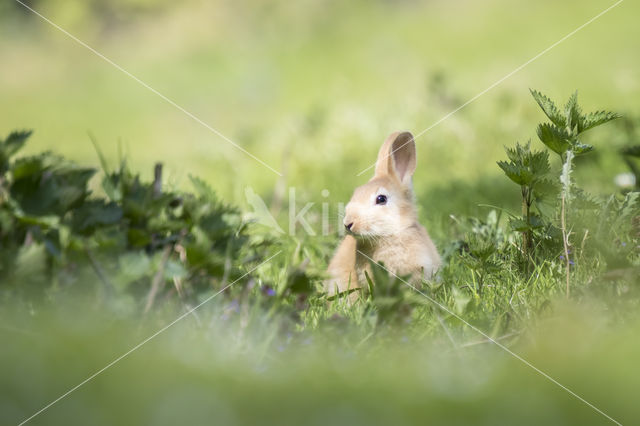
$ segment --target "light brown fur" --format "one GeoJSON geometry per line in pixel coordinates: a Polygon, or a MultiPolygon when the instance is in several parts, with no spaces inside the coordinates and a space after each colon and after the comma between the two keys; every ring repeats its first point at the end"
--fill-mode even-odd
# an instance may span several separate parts
{"type": "MultiPolygon", "coordinates": [[[[416,281],[433,276],[440,265],[440,257],[425,228],[419,224],[415,207],[412,185],[412,176],[416,166],[415,142],[409,132],[397,132],[387,137],[379,152],[374,177],[368,182],[355,190],[353,195],[346,207],[344,224],[349,234],[342,241],[328,267],[329,278],[324,283],[327,294],[332,295],[366,287],[364,272],[370,268],[370,258],[378,262],[382,262],[389,271],[400,276],[410,275],[416,281]],[[375,202],[380,195],[386,197],[386,203],[375,202]]],[[[350,302],[356,300],[361,292],[357,291],[349,295],[350,302]]]]}

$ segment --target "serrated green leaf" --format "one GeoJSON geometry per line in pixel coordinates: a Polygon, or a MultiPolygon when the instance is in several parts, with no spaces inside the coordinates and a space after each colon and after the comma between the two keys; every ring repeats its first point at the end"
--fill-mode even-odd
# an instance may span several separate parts
{"type": "Polygon", "coordinates": [[[10,133],[3,143],[10,153],[12,154],[16,152],[23,147],[27,139],[33,134],[33,130],[23,130],[21,131],[14,131],[10,133]]]}
{"type": "Polygon", "coordinates": [[[613,120],[622,117],[618,114],[613,112],[603,111],[596,111],[580,117],[578,131],[583,132],[595,127],[599,126],[613,120]]]}
{"type": "Polygon", "coordinates": [[[599,200],[595,198],[590,194],[583,190],[579,188],[572,188],[573,208],[579,210],[597,210],[602,208],[602,204],[599,200]]]}
{"type": "Polygon", "coordinates": [[[497,164],[511,180],[515,183],[519,185],[526,185],[530,184],[533,179],[533,175],[525,168],[517,165],[513,163],[508,163],[500,160],[497,164]]]}
{"type": "Polygon", "coordinates": [[[548,173],[550,169],[548,158],[548,153],[541,151],[536,151],[532,152],[530,148],[530,143],[523,145],[518,144],[513,149],[505,148],[507,155],[511,161],[509,163],[502,161],[498,162],[498,165],[512,181],[520,185],[530,185],[537,180],[540,179],[548,173]]]}
{"type": "Polygon", "coordinates": [[[556,181],[548,178],[538,180],[536,184],[533,189],[535,195],[542,197],[555,196],[558,190],[558,185],[556,181]]]}
{"type": "Polygon", "coordinates": [[[63,158],[54,156],[49,153],[43,153],[39,155],[26,157],[15,161],[11,170],[14,180],[18,180],[37,174],[41,174],[52,167],[55,162],[62,162],[63,158]]]}
{"type": "Polygon", "coordinates": [[[538,177],[544,176],[550,171],[550,167],[548,153],[543,151],[537,151],[531,153],[526,162],[531,172],[538,177]]]}
{"type": "Polygon", "coordinates": [[[562,129],[560,129],[553,125],[548,123],[543,123],[538,125],[537,130],[537,134],[540,140],[551,150],[560,155],[564,154],[570,147],[570,136],[562,129]]]}
{"type": "Polygon", "coordinates": [[[531,215],[529,219],[529,223],[527,223],[525,219],[515,218],[509,220],[509,225],[513,231],[520,232],[530,231],[544,227],[544,222],[539,217],[535,215],[531,215]]]}
{"type": "Polygon", "coordinates": [[[620,210],[619,217],[624,219],[640,214],[640,192],[636,191],[633,191],[626,194],[625,198],[622,203],[620,210]]]}
{"type": "Polygon", "coordinates": [[[532,201],[534,206],[543,217],[551,217],[555,211],[557,196],[559,190],[559,186],[556,182],[549,179],[542,179],[537,181],[533,187],[533,197],[532,201]]]}
{"type": "Polygon", "coordinates": [[[197,195],[206,199],[211,202],[218,203],[218,198],[214,190],[203,180],[194,176],[190,175],[189,174],[189,178],[195,190],[197,195]]]}
{"type": "Polygon", "coordinates": [[[536,90],[530,89],[532,95],[542,110],[549,119],[556,125],[560,127],[566,127],[566,121],[552,100],[536,90]]]}
{"type": "Polygon", "coordinates": [[[61,158],[47,153],[25,158],[15,162],[12,170],[13,180],[10,190],[11,197],[19,204],[21,209],[27,214],[34,215],[62,215],[83,200],[89,193],[87,185],[89,180],[95,173],[95,169],[81,168],[67,163],[61,158]]]}
{"type": "Polygon", "coordinates": [[[5,174],[8,170],[11,157],[23,147],[27,140],[31,135],[33,131],[15,131],[10,133],[4,141],[0,141],[0,174],[5,174]]]}
{"type": "Polygon", "coordinates": [[[91,200],[84,203],[72,212],[71,226],[75,232],[85,233],[94,230],[96,227],[112,225],[117,223],[122,219],[123,213],[121,208],[115,203],[108,203],[103,200],[91,200]]]}
{"type": "Polygon", "coordinates": [[[566,126],[567,127],[572,130],[578,127],[580,122],[581,112],[577,99],[578,93],[576,90],[570,97],[565,105],[564,110],[565,114],[566,126]]]}

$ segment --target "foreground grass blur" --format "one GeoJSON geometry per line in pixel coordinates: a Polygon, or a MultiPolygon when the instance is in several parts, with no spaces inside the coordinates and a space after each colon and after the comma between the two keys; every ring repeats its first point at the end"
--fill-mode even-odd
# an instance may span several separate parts
{"type": "MultiPolygon", "coordinates": [[[[422,340],[405,336],[399,328],[394,335],[366,337],[355,327],[335,327],[333,331],[274,336],[266,315],[229,314],[222,299],[213,301],[196,314],[184,319],[31,421],[30,424],[191,424],[342,424],[346,425],[421,424],[608,424],[605,417],[478,335],[465,342],[454,332],[451,340],[422,340]]],[[[17,424],[159,329],[171,316],[160,316],[140,321],[124,320],[86,307],[85,303],[70,303],[30,316],[21,311],[3,315],[0,333],[4,345],[0,355],[0,423],[17,424]]],[[[603,309],[602,301],[586,301],[579,306],[561,303],[553,315],[530,324],[527,330],[514,340],[512,350],[622,424],[633,424],[640,414],[635,400],[640,381],[635,362],[640,352],[637,336],[640,320],[634,315],[621,324],[603,309]]]]}

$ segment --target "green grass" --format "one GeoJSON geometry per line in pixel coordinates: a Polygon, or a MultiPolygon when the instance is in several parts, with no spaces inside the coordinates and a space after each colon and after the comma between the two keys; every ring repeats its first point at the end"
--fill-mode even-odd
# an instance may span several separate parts
{"type": "MultiPolygon", "coordinates": [[[[507,212],[520,213],[520,192],[495,165],[506,158],[503,147],[531,139],[538,150],[534,126],[545,118],[527,91],[533,86],[554,99],[565,99],[577,87],[584,110],[609,109],[633,118],[640,115],[637,4],[626,1],[418,139],[418,167],[414,181],[420,216],[447,260],[439,279],[422,290],[450,313],[396,282],[387,288],[392,297],[381,297],[350,307],[337,303],[328,306],[316,291],[304,300],[289,291],[293,272],[304,269],[316,287],[338,240],[335,221],[329,237],[280,236],[254,225],[247,232],[256,253],[253,260],[231,259],[239,275],[279,249],[283,253],[33,419],[29,424],[302,424],[606,424],[608,419],[461,322],[461,317],[624,425],[640,417],[635,398],[640,381],[635,364],[639,350],[638,271],[611,267],[611,259],[591,252],[572,270],[572,298],[565,300],[562,250],[550,249],[531,275],[524,277],[515,262],[519,235],[508,231],[507,212]],[[474,235],[497,244],[500,269],[487,275],[482,297],[471,290],[478,281],[464,254],[474,235]]],[[[0,138],[16,128],[35,128],[27,153],[50,149],[87,166],[99,164],[90,133],[113,165],[122,149],[132,168],[150,182],[154,162],[164,162],[166,188],[192,191],[188,174],[203,177],[224,200],[249,211],[244,189],[251,186],[272,207],[282,203],[278,222],[287,229],[287,198],[279,199],[278,188],[296,187],[298,206],[315,201],[312,227],[320,228],[320,202],[347,202],[354,188],[369,178],[355,175],[374,161],[379,145],[390,132],[405,128],[417,134],[610,5],[607,1],[536,2],[493,0],[489,2],[304,3],[220,2],[210,5],[190,1],[124,13],[130,2],[116,2],[117,19],[86,11],[85,3],[36,2],[38,10],[283,173],[281,179],[38,18],[3,7],[0,28],[0,138]]],[[[149,271],[133,287],[119,261],[102,265],[118,288],[115,299],[104,298],[94,270],[70,267],[53,283],[41,279],[47,269],[42,249],[24,246],[19,251],[20,267],[12,281],[0,283],[0,424],[18,424],[218,290],[220,276],[199,277],[211,284],[189,299],[176,298],[172,280],[152,311],[143,315],[147,287],[160,262],[160,253],[135,252],[136,260],[149,256],[149,271]],[[20,285],[32,292],[28,297],[14,297],[20,285]]],[[[576,161],[575,183],[597,196],[618,192],[612,178],[627,170],[617,151],[628,142],[619,124],[590,131],[584,139],[596,147],[594,154],[576,161]]],[[[98,178],[90,186],[102,195],[98,178]]],[[[554,174],[561,164],[552,157],[554,174]]]]}

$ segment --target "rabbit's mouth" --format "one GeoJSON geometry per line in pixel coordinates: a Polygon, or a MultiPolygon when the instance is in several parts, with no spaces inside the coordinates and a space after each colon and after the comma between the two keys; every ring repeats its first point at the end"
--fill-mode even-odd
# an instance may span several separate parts
{"type": "Polygon", "coordinates": [[[346,234],[352,236],[356,238],[361,238],[362,236],[362,235],[355,231],[347,228],[348,229],[345,229],[346,234]]]}
{"type": "Polygon", "coordinates": [[[368,232],[363,232],[363,231],[360,226],[357,225],[352,223],[353,224],[347,225],[345,227],[345,231],[347,235],[350,235],[356,238],[365,238],[368,236],[368,232]]]}
{"type": "Polygon", "coordinates": [[[353,236],[356,240],[360,242],[367,243],[375,241],[378,239],[378,236],[370,233],[354,231],[347,231],[347,234],[353,236]]]}

